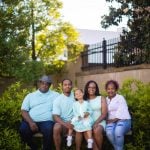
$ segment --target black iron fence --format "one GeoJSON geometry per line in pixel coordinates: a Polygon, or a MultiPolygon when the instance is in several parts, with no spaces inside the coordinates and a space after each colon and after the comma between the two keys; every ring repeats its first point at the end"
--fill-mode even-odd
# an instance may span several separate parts
{"type": "MultiPolygon", "coordinates": [[[[84,52],[83,51],[81,55],[82,59],[82,69],[85,70],[98,68],[102,68],[105,69],[109,67],[120,67],[127,66],[136,65],[144,63],[149,63],[150,55],[149,53],[147,54],[142,50],[138,48],[134,48],[124,49],[124,50],[119,48],[120,44],[120,38],[114,38],[116,39],[107,40],[106,42],[105,38],[101,43],[98,43],[90,45],[86,45],[86,48],[84,52]]],[[[129,42],[133,42],[135,41],[131,41],[129,42]]]]}

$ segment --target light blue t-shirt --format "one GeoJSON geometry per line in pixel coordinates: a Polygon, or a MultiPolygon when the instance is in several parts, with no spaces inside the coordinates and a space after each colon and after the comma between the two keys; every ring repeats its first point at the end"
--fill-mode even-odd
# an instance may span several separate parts
{"type": "Polygon", "coordinates": [[[53,103],[55,99],[59,94],[56,92],[49,90],[48,92],[44,93],[43,93],[38,90],[34,92],[27,95],[24,100],[22,104],[21,109],[22,110],[28,111],[30,116],[33,120],[33,121],[37,122],[46,121],[50,120],[53,121],[52,112],[53,103]]]}
{"type": "Polygon", "coordinates": [[[75,101],[73,94],[71,92],[70,96],[65,96],[67,95],[62,94],[55,99],[53,106],[53,115],[59,115],[62,120],[66,122],[68,121],[72,121],[71,120],[73,116],[73,104],[75,101]]]}

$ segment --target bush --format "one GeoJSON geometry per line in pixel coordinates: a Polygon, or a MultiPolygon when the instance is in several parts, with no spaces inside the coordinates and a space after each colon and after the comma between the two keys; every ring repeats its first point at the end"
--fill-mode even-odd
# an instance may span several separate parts
{"type": "Polygon", "coordinates": [[[41,75],[42,76],[44,73],[45,75],[45,68],[43,63],[41,62],[43,61],[29,61],[27,62],[21,66],[22,67],[16,70],[16,75],[15,73],[16,78],[20,80],[21,81],[26,82],[24,83],[29,83],[33,82],[33,83],[37,82],[37,81],[41,75]]]}
{"type": "Polygon", "coordinates": [[[124,82],[121,90],[120,91],[121,94],[124,95],[127,101],[130,111],[132,115],[133,123],[133,134],[134,146],[130,144],[127,145],[127,149],[134,150],[149,150],[150,148],[150,142],[149,138],[150,132],[150,125],[149,127],[150,119],[149,111],[150,109],[150,84],[145,84],[140,81],[132,79],[131,79],[124,82]]]}
{"type": "MultiPolygon", "coordinates": [[[[149,127],[150,119],[149,111],[150,109],[150,95],[149,97],[150,89],[150,84],[145,84],[139,81],[130,79],[124,82],[122,87],[119,92],[126,98],[129,107],[132,114],[133,122],[133,135],[134,145],[130,144],[126,144],[126,149],[129,150],[149,150],[150,148],[150,142],[149,138],[150,132],[150,125],[149,127]]],[[[10,149],[19,150],[22,148],[20,137],[18,131],[20,125],[21,117],[21,113],[20,109],[22,102],[24,98],[29,92],[33,91],[33,88],[28,89],[26,88],[22,88],[22,83],[18,82],[9,87],[7,91],[0,98],[0,149],[7,150],[12,150],[10,149]]],[[[60,84],[57,90],[57,91],[61,92],[61,84],[60,84]]]]}
{"type": "Polygon", "coordinates": [[[21,113],[20,109],[22,102],[27,93],[34,89],[27,90],[29,89],[23,89],[20,82],[17,82],[9,87],[7,91],[3,92],[5,93],[0,98],[0,149],[10,150],[12,149],[16,150],[20,150],[21,148],[21,142],[20,137],[18,131],[21,119],[21,113]]]}

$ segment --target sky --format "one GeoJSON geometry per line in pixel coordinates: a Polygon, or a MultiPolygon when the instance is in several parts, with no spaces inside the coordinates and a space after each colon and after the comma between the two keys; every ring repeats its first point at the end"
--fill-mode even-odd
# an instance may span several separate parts
{"type": "MultiPolygon", "coordinates": [[[[63,3],[63,8],[61,12],[65,21],[69,21],[75,28],[82,29],[102,30],[104,31],[106,29],[101,28],[100,21],[101,23],[101,16],[105,15],[103,14],[108,14],[109,11],[108,6],[111,4],[106,3],[106,0],[61,0],[63,3]]],[[[107,29],[107,31],[117,31],[117,28],[125,27],[126,25],[126,23],[124,21],[119,27],[113,26],[107,29]]],[[[118,4],[114,5],[117,6],[117,5],[118,4]]]]}

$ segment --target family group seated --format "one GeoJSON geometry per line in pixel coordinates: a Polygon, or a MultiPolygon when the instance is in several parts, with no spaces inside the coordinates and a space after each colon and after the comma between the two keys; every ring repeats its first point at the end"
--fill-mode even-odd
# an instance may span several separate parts
{"type": "Polygon", "coordinates": [[[33,92],[28,94],[24,99],[21,107],[22,121],[19,129],[21,138],[30,148],[32,150],[37,150],[38,148],[33,139],[33,135],[40,132],[43,136],[43,150],[54,150],[54,146],[56,150],[62,150],[62,144],[63,140],[62,136],[66,136],[66,146],[70,148],[75,144],[75,150],[82,150],[82,142],[84,137],[86,144],[86,149],[91,150],[102,150],[103,138],[104,134],[105,134],[115,150],[123,150],[124,144],[124,137],[127,132],[131,129],[131,117],[129,113],[127,104],[125,98],[117,93],[119,86],[118,82],[114,80],[110,80],[106,82],[105,87],[106,92],[108,96],[105,97],[100,94],[98,84],[93,80],[88,81],[85,85],[84,89],[74,88],[71,79],[64,79],[61,84],[62,86],[62,93],[59,93],[50,89],[52,82],[51,78],[47,75],[43,75],[38,82],[38,89],[33,92]]]}

